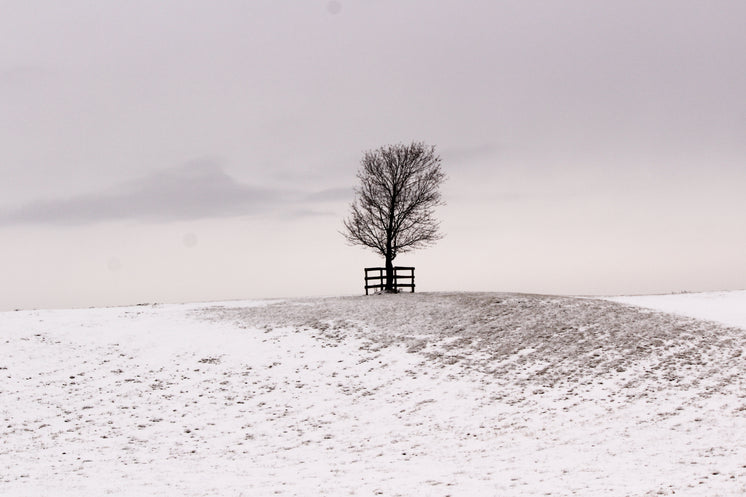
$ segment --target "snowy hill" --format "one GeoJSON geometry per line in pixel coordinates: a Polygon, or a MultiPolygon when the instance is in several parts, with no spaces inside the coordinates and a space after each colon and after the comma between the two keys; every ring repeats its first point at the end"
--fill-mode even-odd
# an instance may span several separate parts
{"type": "Polygon", "coordinates": [[[0,494],[5,496],[206,495],[439,495],[743,495],[746,491],[746,332],[742,329],[603,300],[531,295],[458,293],[397,295],[215,304],[163,305],[81,310],[0,313],[0,494]]]}

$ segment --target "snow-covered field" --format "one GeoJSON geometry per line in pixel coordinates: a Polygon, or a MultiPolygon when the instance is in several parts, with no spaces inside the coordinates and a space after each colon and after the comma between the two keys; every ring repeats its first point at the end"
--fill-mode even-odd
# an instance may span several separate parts
{"type": "Polygon", "coordinates": [[[740,291],[699,293],[685,293],[661,295],[613,297],[608,300],[644,307],[695,318],[714,321],[731,326],[746,328],[746,290],[740,291]]]}
{"type": "Polygon", "coordinates": [[[0,496],[66,496],[143,495],[166,496],[364,495],[405,496],[646,495],[733,496],[746,494],[746,329],[712,323],[746,324],[729,318],[746,308],[746,293],[631,298],[631,303],[683,313],[696,307],[712,311],[702,321],[604,300],[529,295],[456,293],[399,295],[193,305],[160,305],[102,309],[0,313],[0,496]]]}

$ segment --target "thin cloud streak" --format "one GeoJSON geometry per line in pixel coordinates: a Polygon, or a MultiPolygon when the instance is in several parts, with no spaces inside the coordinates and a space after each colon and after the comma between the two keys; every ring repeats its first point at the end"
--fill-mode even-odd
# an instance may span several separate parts
{"type": "Polygon", "coordinates": [[[350,188],[336,188],[326,189],[316,192],[307,195],[306,200],[312,202],[326,202],[349,201],[353,200],[354,192],[353,188],[349,187],[350,188]]]}
{"type": "Polygon", "coordinates": [[[162,170],[141,179],[117,186],[105,192],[81,195],[67,199],[58,199],[38,201],[0,215],[0,224],[38,224],[77,225],[122,220],[164,222],[204,218],[249,215],[263,212],[280,202],[283,195],[281,191],[241,184],[226,174],[218,164],[203,161],[190,163],[180,167],[162,170]]]}

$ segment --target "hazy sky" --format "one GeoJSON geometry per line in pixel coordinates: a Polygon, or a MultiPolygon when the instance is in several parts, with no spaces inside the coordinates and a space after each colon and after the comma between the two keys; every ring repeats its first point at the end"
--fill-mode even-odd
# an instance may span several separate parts
{"type": "Polygon", "coordinates": [[[100,1],[33,2],[0,0],[0,309],[362,293],[362,268],[383,262],[372,252],[346,245],[338,231],[349,207],[361,153],[384,144],[422,140],[438,147],[448,179],[442,190],[448,205],[438,210],[445,238],[435,247],[401,256],[395,263],[417,266],[418,290],[484,290],[544,293],[636,293],[745,288],[746,279],[746,1],[547,1],[316,0],[186,1],[100,1]]]}

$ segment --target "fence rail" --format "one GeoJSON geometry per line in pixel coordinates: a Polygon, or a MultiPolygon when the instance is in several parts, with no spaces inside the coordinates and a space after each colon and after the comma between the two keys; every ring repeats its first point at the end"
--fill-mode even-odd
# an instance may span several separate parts
{"type": "MultiPolygon", "coordinates": [[[[386,267],[372,267],[370,268],[364,268],[365,274],[365,294],[368,295],[370,289],[383,290],[386,285],[386,267]]],[[[413,294],[415,290],[414,271],[415,267],[410,267],[394,266],[393,282],[394,288],[397,292],[401,288],[410,288],[413,294]],[[400,283],[399,280],[408,281],[410,283],[400,283]]]]}

